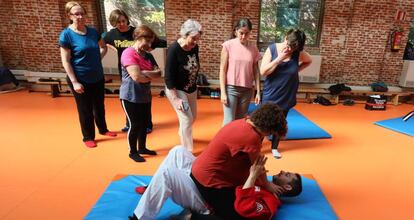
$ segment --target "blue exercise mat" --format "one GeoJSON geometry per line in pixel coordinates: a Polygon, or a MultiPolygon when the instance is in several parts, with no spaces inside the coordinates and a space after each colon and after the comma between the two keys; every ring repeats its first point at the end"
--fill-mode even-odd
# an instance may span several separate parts
{"type": "MultiPolygon", "coordinates": [[[[132,214],[138,203],[141,196],[135,192],[136,186],[148,185],[151,178],[150,176],[136,176],[130,175],[114,181],[110,184],[101,197],[85,218],[87,220],[123,220],[128,219],[128,216],[132,214]]],[[[307,219],[330,220],[334,220],[338,219],[336,215],[320,189],[316,181],[314,180],[302,177],[303,191],[300,196],[289,198],[283,198],[282,201],[283,205],[279,210],[276,216],[273,217],[273,220],[300,220],[307,219]]],[[[164,205],[156,219],[167,220],[169,216],[179,214],[183,209],[172,201],[169,198],[164,205]]]]}
{"type": "MultiPolygon", "coordinates": [[[[285,139],[287,140],[308,139],[312,139],[331,138],[332,136],[324,130],[297,111],[295,109],[291,109],[288,114],[287,118],[288,124],[288,132],[285,139]]],[[[249,114],[255,110],[258,106],[253,103],[252,102],[249,106],[248,112],[249,114]]]]}
{"type": "Polygon", "coordinates": [[[414,136],[414,118],[411,118],[406,121],[404,121],[403,122],[402,117],[397,117],[399,118],[396,118],[380,121],[373,123],[375,124],[384,127],[388,129],[402,133],[410,136],[414,136]]]}

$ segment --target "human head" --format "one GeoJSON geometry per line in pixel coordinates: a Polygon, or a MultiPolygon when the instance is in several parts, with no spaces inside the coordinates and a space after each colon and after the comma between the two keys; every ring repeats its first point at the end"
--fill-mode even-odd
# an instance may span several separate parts
{"type": "Polygon", "coordinates": [[[303,51],[306,39],[306,35],[305,34],[302,30],[296,29],[289,29],[286,34],[285,40],[287,44],[291,49],[292,52],[299,51],[303,51]]]}
{"type": "Polygon", "coordinates": [[[141,25],[134,30],[133,37],[136,44],[138,44],[138,47],[142,49],[143,50],[148,51],[151,47],[152,42],[153,42],[156,37],[156,35],[154,31],[152,29],[145,25],[141,25]]]}
{"type": "Polygon", "coordinates": [[[187,19],[182,25],[180,30],[180,34],[187,48],[191,50],[191,49],[195,47],[200,39],[202,34],[202,27],[200,23],[192,19],[187,19]]]}
{"type": "Polygon", "coordinates": [[[202,27],[200,23],[192,19],[188,19],[183,23],[181,27],[180,32],[181,37],[186,38],[184,37],[190,36],[194,36],[198,34],[202,35],[202,27]]]}
{"type": "Polygon", "coordinates": [[[272,182],[276,185],[280,186],[283,188],[283,192],[281,196],[291,197],[299,195],[302,191],[302,182],[301,177],[298,173],[294,173],[290,172],[280,171],[280,173],[272,177],[272,182]]]}
{"type": "Polygon", "coordinates": [[[251,21],[247,18],[242,18],[236,22],[233,31],[234,29],[234,37],[238,38],[239,39],[241,43],[243,43],[247,42],[250,35],[250,33],[252,29],[252,25],[251,21]]]}
{"type": "Polygon", "coordinates": [[[250,118],[256,128],[257,128],[262,132],[267,135],[273,134],[279,136],[277,137],[282,137],[286,135],[287,131],[287,123],[282,109],[277,105],[272,103],[268,103],[262,105],[253,112],[250,118]]]}
{"type": "Polygon", "coordinates": [[[109,21],[112,26],[123,32],[127,30],[128,30],[129,23],[130,24],[128,15],[123,11],[119,9],[116,9],[112,11],[109,16],[109,21]]]}
{"type": "Polygon", "coordinates": [[[70,21],[70,24],[75,23],[73,22],[80,23],[85,22],[86,10],[86,9],[77,2],[73,1],[69,1],[71,2],[67,2],[65,6],[65,11],[66,15],[70,21]]]}

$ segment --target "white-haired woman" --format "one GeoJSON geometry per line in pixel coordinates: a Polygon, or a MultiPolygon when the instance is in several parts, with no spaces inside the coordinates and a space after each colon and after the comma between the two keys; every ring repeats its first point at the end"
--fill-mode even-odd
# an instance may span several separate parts
{"type": "Polygon", "coordinates": [[[196,81],[199,69],[199,49],[197,44],[201,37],[202,33],[202,27],[196,20],[189,19],[182,24],[180,32],[181,37],[177,41],[172,43],[168,49],[165,72],[166,94],[173,107],[177,114],[179,121],[179,132],[181,144],[186,147],[187,150],[192,151],[193,147],[192,125],[196,118],[197,112],[197,104],[196,106],[197,92],[196,81]]]}

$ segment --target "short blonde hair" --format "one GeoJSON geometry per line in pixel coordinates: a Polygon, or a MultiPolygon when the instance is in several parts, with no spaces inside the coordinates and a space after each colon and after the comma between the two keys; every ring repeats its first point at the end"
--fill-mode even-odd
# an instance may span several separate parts
{"type": "MultiPolygon", "coordinates": [[[[74,1],[70,1],[66,3],[65,6],[65,12],[67,17],[69,18],[71,9],[76,6],[78,6],[82,8],[85,14],[87,13],[86,9],[81,5],[78,2],[74,1]]],[[[72,23],[71,19],[70,22],[71,23],[72,23]]]]}

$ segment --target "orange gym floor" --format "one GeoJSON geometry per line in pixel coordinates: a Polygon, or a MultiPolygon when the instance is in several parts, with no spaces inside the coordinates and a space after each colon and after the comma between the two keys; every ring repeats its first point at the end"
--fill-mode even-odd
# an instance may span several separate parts
{"type": "MultiPolygon", "coordinates": [[[[129,159],[126,134],[120,132],[117,138],[109,138],[97,135],[98,147],[94,149],[87,149],[83,144],[73,97],[61,97],[53,99],[45,93],[29,93],[25,91],[0,95],[0,219],[9,220],[34,219],[38,220],[59,219],[83,219],[116,174],[133,174],[152,175],[171,147],[179,143],[177,131],[178,121],[166,98],[153,97],[153,113],[154,131],[149,136],[147,143],[150,148],[157,150],[159,156],[147,157],[146,163],[136,163],[129,159]]],[[[269,141],[264,140],[263,152],[270,157],[266,166],[270,172],[277,172],[281,169],[313,175],[340,219],[360,220],[377,219],[414,219],[413,205],[414,197],[414,138],[372,124],[376,121],[401,116],[414,109],[413,105],[403,104],[399,106],[388,105],[387,111],[366,111],[361,103],[351,107],[339,105],[329,107],[313,104],[299,103],[296,109],[332,135],[333,139],[282,141],[280,148],[283,158],[279,160],[271,158],[269,141]]],[[[195,152],[201,152],[220,127],[222,119],[222,110],[219,100],[207,99],[198,99],[198,118],[194,126],[195,152]]],[[[116,131],[123,127],[125,118],[118,99],[114,98],[106,98],[106,117],[109,129],[116,131]]]]}

